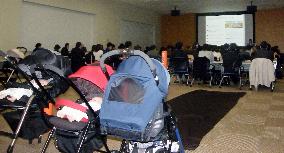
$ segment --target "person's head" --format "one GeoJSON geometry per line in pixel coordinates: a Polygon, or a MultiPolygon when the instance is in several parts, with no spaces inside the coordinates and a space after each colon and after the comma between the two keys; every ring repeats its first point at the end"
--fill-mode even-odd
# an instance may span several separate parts
{"type": "Polygon", "coordinates": [[[111,51],[112,50],[114,50],[116,46],[113,44],[112,45],[111,51]]]}
{"type": "Polygon", "coordinates": [[[175,46],[175,47],[177,50],[181,50],[183,46],[183,43],[181,42],[177,42],[175,46]]]}
{"type": "Polygon", "coordinates": [[[102,44],[99,44],[99,49],[101,50],[105,49],[104,48],[102,44]]]}
{"type": "Polygon", "coordinates": [[[75,48],[81,48],[82,47],[82,43],[81,42],[77,42],[75,46],[75,48]]]}
{"type": "Polygon", "coordinates": [[[35,48],[41,48],[42,44],[40,43],[36,43],[35,48]]]}
{"type": "Polygon", "coordinates": [[[168,50],[166,51],[170,51],[169,52],[173,50],[173,46],[169,45],[168,45],[166,49],[168,50]]]}
{"type": "Polygon", "coordinates": [[[237,50],[237,46],[238,47],[236,43],[231,43],[230,46],[229,46],[231,51],[233,51],[237,50]]]}
{"type": "Polygon", "coordinates": [[[81,48],[83,52],[87,52],[87,48],[84,46],[81,47],[81,48]]]}
{"type": "Polygon", "coordinates": [[[195,42],[192,47],[194,48],[198,48],[199,47],[199,43],[197,42],[195,42]]]}
{"type": "Polygon", "coordinates": [[[126,47],[124,48],[128,48],[128,49],[132,47],[132,42],[130,41],[126,41],[124,46],[126,47]]]}
{"type": "Polygon", "coordinates": [[[252,39],[249,39],[249,44],[253,44],[253,43],[252,39]]]}
{"type": "Polygon", "coordinates": [[[112,49],[113,45],[111,42],[108,42],[107,45],[107,49],[110,50],[112,49]]]}
{"type": "Polygon", "coordinates": [[[136,45],[135,47],[134,45],[134,50],[142,50],[142,47],[138,45],[136,45]]]}
{"type": "Polygon", "coordinates": [[[64,47],[68,49],[69,49],[69,43],[65,43],[64,47]]]}
{"type": "Polygon", "coordinates": [[[60,45],[56,44],[54,47],[54,51],[60,51],[58,50],[62,47],[60,45]]]}
{"type": "Polygon", "coordinates": [[[273,46],[272,48],[271,46],[271,51],[274,53],[280,54],[280,51],[278,46],[273,46]]]}
{"type": "Polygon", "coordinates": [[[150,48],[150,50],[155,50],[156,49],[156,45],[151,45],[150,48]]]}
{"type": "Polygon", "coordinates": [[[100,44],[96,44],[95,46],[95,50],[93,51],[98,52],[100,49],[101,51],[101,47],[100,44]]]}
{"type": "Polygon", "coordinates": [[[260,44],[260,48],[263,49],[268,49],[269,46],[267,42],[266,41],[262,41],[260,44]]]}
{"type": "Polygon", "coordinates": [[[120,50],[125,49],[125,45],[121,43],[118,47],[118,49],[122,49],[120,50]]]}
{"type": "Polygon", "coordinates": [[[92,47],[91,51],[95,51],[97,46],[96,45],[92,45],[92,47]]]}
{"type": "Polygon", "coordinates": [[[161,51],[165,51],[167,49],[165,47],[161,47],[160,50],[161,51]]]}

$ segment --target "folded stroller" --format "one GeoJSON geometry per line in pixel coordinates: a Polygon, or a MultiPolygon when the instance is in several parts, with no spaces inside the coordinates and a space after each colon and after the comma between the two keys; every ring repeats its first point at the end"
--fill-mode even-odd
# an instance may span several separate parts
{"type": "MultiPolygon", "coordinates": [[[[119,152],[124,153],[177,152],[183,152],[181,141],[176,125],[174,117],[170,112],[164,100],[168,92],[169,78],[168,72],[164,68],[161,63],[154,59],[150,59],[147,55],[140,51],[128,51],[125,56],[129,57],[120,64],[115,74],[111,76],[105,92],[103,101],[99,116],[101,125],[101,131],[102,133],[123,139],[119,152]]],[[[101,59],[101,66],[104,71],[104,60],[113,55],[121,54],[122,52],[118,50],[105,53],[101,59]]]]}
{"type": "MultiPolygon", "coordinates": [[[[49,134],[48,138],[41,152],[45,153],[52,137],[56,138],[55,139],[55,143],[56,147],[60,152],[67,153],[93,153],[94,151],[98,151],[104,145],[107,152],[110,152],[106,145],[106,137],[101,135],[100,132],[99,120],[97,119],[97,115],[98,111],[94,110],[90,101],[93,97],[102,97],[108,80],[105,75],[101,70],[100,66],[90,65],[88,66],[82,66],[79,70],[72,74],[64,80],[69,83],[72,88],[77,92],[80,97],[77,101],[73,101],[65,99],[57,99],[55,105],[58,110],[57,114],[65,108],[68,107],[69,111],[77,110],[69,114],[76,116],[77,117],[81,115],[79,114],[86,113],[88,118],[83,117],[71,122],[64,117],[52,116],[49,117],[49,122],[54,126],[52,130],[49,134]],[[84,107],[81,105],[83,104],[87,105],[84,107]]],[[[108,74],[112,74],[113,72],[112,68],[106,65],[108,74]]]]}
{"type": "Polygon", "coordinates": [[[15,88],[13,89],[21,88],[25,91],[31,91],[31,95],[27,96],[22,96],[22,98],[18,99],[14,102],[9,102],[6,98],[1,100],[0,105],[0,109],[9,109],[13,111],[4,112],[3,116],[11,128],[13,132],[13,138],[6,152],[13,152],[13,148],[15,144],[17,137],[19,136],[25,139],[29,139],[30,144],[34,138],[39,138],[39,142],[40,142],[42,134],[48,131],[48,125],[46,124],[43,112],[44,107],[48,106],[48,101],[52,101],[54,99],[52,97],[48,97],[42,92],[50,92],[49,96],[51,95],[54,97],[60,93],[65,91],[68,86],[63,82],[59,79],[54,79],[53,76],[48,75],[41,73],[35,72],[31,73],[30,71],[35,64],[45,63],[43,64],[46,65],[62,68],[64,70],[68,69],[68,64],[64,63],[64,59],[56,56],[49,51],[44,49],[36,52],[21,61],[16,65],[12,58],[5,52],[1,51],[1,56],[5,56],[6,60],[15,71],[19,72],[26,82],[21,83],[13,82],[10,84],[7,83],[7,88],[15,88]],[[32,79],[39,77],[46,80],[52,78],[55,80],[51,80],[45,88],[48,89],[43,91],[41,86],[39,82],[33,84],[31,81],[32,79]],[[35,87],[40,86],[41,88],[35,87]],[[36,73],[38,76],[36,77],[36,73]]]}

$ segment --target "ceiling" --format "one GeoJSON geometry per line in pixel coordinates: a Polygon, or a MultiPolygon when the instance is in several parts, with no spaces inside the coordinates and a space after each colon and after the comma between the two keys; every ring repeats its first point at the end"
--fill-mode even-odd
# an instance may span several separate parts
{"type": "MultiPolygon", "coordinates": [[[[121,1],[143,8],[150,9],[162,14],[169,14],[170,10],[174,9],[175,6],[177,6],[177,9],[181,10],[181,13],[190,13],[188,12],[197,13],[215,12],[236,11],[244,11],[246,10],[246,6],[249,5],[251,0],[118,0],[116,1],[121,1]]],[[[284,7],[284,0],[254,0],[252,5],[257,5],[258,9],[264,9],[277,8],[284,7]]]]}

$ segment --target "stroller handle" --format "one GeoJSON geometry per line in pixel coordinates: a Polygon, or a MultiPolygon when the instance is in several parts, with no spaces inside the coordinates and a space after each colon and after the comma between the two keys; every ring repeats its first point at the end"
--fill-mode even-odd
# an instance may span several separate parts
{"type": "Polygon", "coordinates": [[[100,66],[102,70],[106,75],[109,80],[109,75],[107,71],[106,67],[104,63],[107,58],[115,55],[120,55],[135,56],[139,56],[143,58],[149,66],[154,77],[155,79],[156,77],[156,68],[154,64],[148,55],[143,52],[139,50],[131,50],[127,51],[123,50],[115,50],[108,52],[102,55],[101,59],[100,60],[100,66]]]}

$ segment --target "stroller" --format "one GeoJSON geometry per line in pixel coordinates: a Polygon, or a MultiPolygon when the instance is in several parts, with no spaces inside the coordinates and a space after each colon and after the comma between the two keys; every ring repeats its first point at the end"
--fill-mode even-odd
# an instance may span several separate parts
{"type": "MultiPolygon", "coordinates": [[[[45,153],[50,142],[52,137],[56,138],[55,139],[55,145],[57,149],[61,152],[66,153],[78,153],[82,152],[87,153],[91,153],[95,151],[100,151],[99,149],[104,145],[107,152],[110,152],[106,144],[106,136],[100,135],[99,122],[97,114],[100,107],[94,108],[91,101],[95,97],[102,97],[108,80],[105,75],[101,70],[100,66],[92,65],[82,67],[77,71],[68,77],[63,79],[77,92],[80,97],[81,98],[75,101],[64,99],[57,99],[55,105],[58,111],[56,116],[52,116],[48,117],[48,121],[53,125],[53,127],[42,149],[41,153],[45,153]],[[67,117],[76,114],[75,119],[82,114],[86,115],[74,121],[67,117]],[[66,108],[67,111],[75,111],[73,112],[67,112],[59,117],[57,116],[66,108]]],[[[106,65],[108,74],[112,75],[113,71],[112,68],[106,65]]],[[[53,72],[60,75],[60,72],[53,72]]],[[[44,68],[41,70],[48,69],[49,68],[44,68]]]]}
{"type": "Polygon", "coordinates": [[[103,101],[99,116],[101,132],[105,135],[109,135],[123,139],[119,152],[124,153],[143,153],[174,152],[184,152],[174,116],[173,116],[164,100],[168,92],[169,76],[167,72],[160,62],[150,58],[142,52],[137,50],[125,52],[118,50],[106,53],[102,57],[100,63],[101,67],[105,72],[104,60],[111,56],[120,54],[129,57],[120,64],[115,74],[111,76],[105,92],[103,101]]]}
{"type": "MultiPolygon", "coordinates": [[[[11,128],[13,132],[13,138],[6,152],[13,152],[14,145],[18,136],[29,140],[30,144],[34,138],[39,138],[38,141],[40,143],[42,134],[48,131],[49,128],[44,118],[43,109],[48,105],[48,101],[53,100],[52,97],[48,97],[42,92],[50,92],[49,96],[51,95],[54,97],[66,90],[68,86],[63,82],[62,83],[60,79],[50,80],[47,86],[45,86],[46,90],[42,90],[43,87],[39,81],[35,79],[33,84],[31,80],[35,78],[39,77],[44,80],[49,80],[51,77],[47,75],[41,74],[36,71],[32,73],[30,71],[35,64],[39,63],[43,63],[46,65],[51,65],[56,66],[64,70],[68,70],[68,63],[64,63],[64,59],[56,56],[49,51],[43,49],[36,52],[22,60],[16,65],[14,60],[5,52],[1,51],[1,56],[4,56],[6,60],[15,71],[19,72],[26,81],[27,82],[19,83],[17,82],[7,83],[7,88],[11,88],[15,89],[22,88],[24,92],[29,91],[30,95],[24,95],[20,98],[17,98],[12,104],[7,97],[1,100],[0,108],[6,110],[8,109],[13,111],[8,111],[3,113],[3,116],[11,128]],[[60,87],[56,86],[60,84],[60,87]],[[37,87],[40,86],[41,88],[37,87]]],[[[63,71],[67,73],[67,71],[63,71]]]]}

